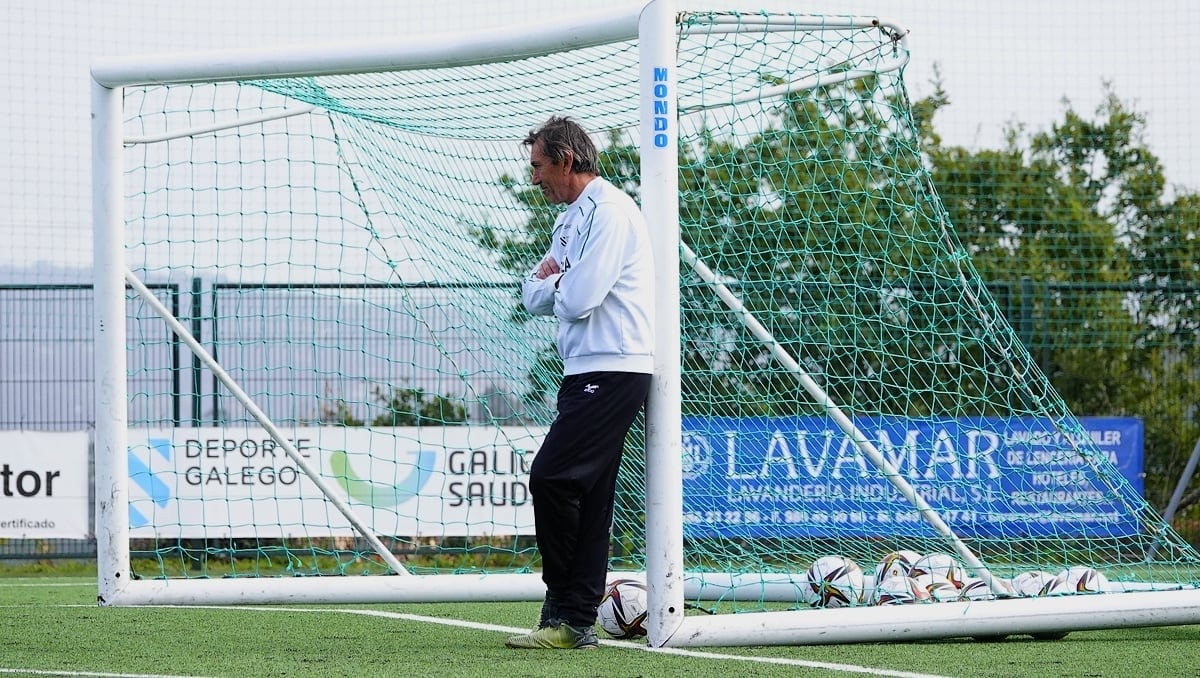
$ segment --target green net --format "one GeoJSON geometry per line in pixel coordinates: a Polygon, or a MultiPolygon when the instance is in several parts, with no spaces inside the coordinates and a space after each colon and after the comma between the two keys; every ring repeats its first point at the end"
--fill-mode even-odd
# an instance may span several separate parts
{"type": "MultiPolygon", "coordinates": [[[[1143,421],[1132,417],[1077,418],[1059,397],[1011,323],[1011,293],[979,276],[932,183],[903,81],[906,47],[892,26],[755,14],[684,14],[678,35],[679,154],[685,563],[694,600],[733,597],[709,572],[736,576],[738,609],[762,609],[780,584],[803,606],[809,565],[828,554],[852,559],[869,573],[888,552],[945,553],[966,564],[967,574],[1002,576],[1095,567],[1119,588],[1200,584],[1200,556],[1142,498],[1143,421]]],[[[640,199],[637,44],[629,41],[487,64],[350,75],[141,88],[126,94],[127,160],[128,249],[132,269],[149,282],[178,282],[188,291],[177,315],[328,483],[412,573],[536,571],[538,564],[525,473],[550,420],[561,366],[553,348],[554,320],[531,317],[520,308],[517,282],[544,252],[556,211],[529,184],[520,139],[550,114],[569,113],[596,134],[604,176],[640,199]]],[[[388,569],[326,495],[256,422],[228,386],[187,352],[148,311],[131,307],[131,533],[137,574],[152,577],[384,574],[388,569]]],[[[618,491],[612,569],[645,568],[643,423],[630,436],[618,491]]]]}

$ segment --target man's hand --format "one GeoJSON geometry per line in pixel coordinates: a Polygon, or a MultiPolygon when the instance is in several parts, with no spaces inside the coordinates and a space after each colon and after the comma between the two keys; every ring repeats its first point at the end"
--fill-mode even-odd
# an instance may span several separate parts
{"type": "Polygon", "coordinates": [[[552,257],[548,257],[540,263],[535,275],[537,279],[544,279],[555,274],[560,273],[560,268],[556,261],[552,257]]]}

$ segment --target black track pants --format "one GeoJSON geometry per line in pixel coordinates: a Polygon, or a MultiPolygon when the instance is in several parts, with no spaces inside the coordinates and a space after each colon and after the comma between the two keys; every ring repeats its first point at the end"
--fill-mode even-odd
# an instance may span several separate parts
{"type": "Polygon", "coordinates": [[[597,608],[604,591],[617,475],[627,432],[646,401],[651,381],[650,374],[622,372],[593,372],[564,377],[558,396],[558,414],[530,468],[530,486],[534,510],[537,542],[542,561],[543,578],[549,595],[557,601],[557,616],[575,626],[591,626],[595,621],[597,608]]]}

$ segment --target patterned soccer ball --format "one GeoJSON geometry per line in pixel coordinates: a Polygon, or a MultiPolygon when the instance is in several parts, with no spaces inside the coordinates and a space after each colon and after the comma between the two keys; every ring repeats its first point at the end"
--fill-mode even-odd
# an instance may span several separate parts
{"type": "Polygon", "coordinates": [[[897,550],[884,556],[875,567],[874,580],[876,584],[894,576],[908,577],[913,564],[920,558],[920,554],[910,550],[897,550]]]}
{"type": "Polygon", "coordinates": [[[942,575],[934,573],[923,573],[912,578],[918,586],[927,591],[931,600],[936,602],[953,601],[959,599],[959,588],[951,581],[942,575]]]}
{"type": "Polygon", "coordinates": [[[903,575],[887,577],[876,584],[872,592],[871,601],[872,605],[886,605],[909,604],[919,602],[928,602],[930,598],[930,592],[912,578],[903,575]]]}
{"type": "Polygon", "coordinates": [[[1062,587],[1061,583],[1055,584],[1055,576],[1045,571],[1035,570],[1020,573],[1012,578],[1011,583],[1014,592],[1021,596],[1034,597],[1043,595],[1047,592],[1051,593],[1058,592],[1062,587]]]}
{"type": "Polygon", "coordinates": [[[922,575],[937,575],[949,581],[956,589],[960,589],[967,579],[967,573],[960,563],[953,557],[944,553],[930,553],[919,558],[915,561],[910,569],[909,575],[917,579],[922,575]]]}
{"type": "Polygon", "coordinates": [[[1074,566],[1063,570],[1054,578],[1062,584],[1065,591],[1072,593],[1101,593],[1106,592],[1109,585],[1107,577],[1096,569],[1085,566],[1074,566]]]}
{"type": "Polygon", "coordinates": [[[1041,590],[1037,595],[1041,596],[1062,595],[1067,594],[1072,592],[1067,587],[1066,583],[1053,576],[1051,579],[1047,581],[1041,590]]]}
{"type": "Polygon", "coordinates": [[[814,607],[850,607],[862,604],[865,591],[865,577],[860,567],[852,559],[835,555],[822,557],[813,562],[806,574],[807,581],[804,592],[807,602],[814,607]]]}
{"type": "Polygon", "coordinates": [[[959,600],[993,600],[998,597],[993,591],[986,581],[976,578],[967,578],[959,592],[959,600]]]}
{"type": "Polygon", "coordinates": [[[642,582],[629,579],[618,579],[611,582],[597,610],[597,620],[602,629],[610,636],[617,639],[629,639],[646,636],[645,622],[647,615],[647,588],[642,582]]]}

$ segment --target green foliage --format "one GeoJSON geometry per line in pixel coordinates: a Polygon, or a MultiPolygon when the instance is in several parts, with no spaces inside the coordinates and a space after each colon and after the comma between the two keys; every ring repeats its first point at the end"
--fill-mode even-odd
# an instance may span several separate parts
{"type": "MultiPolygon", "coordinates": [[[[438,425],[467,421],[466,407],[442,395],[426,393],[423,389],[393,387],[389,389],[378,387],[373,391],[374,402],[385,411],[370,420],[370,427],[388,427],[438,425]]],[[[321,423],[334,424],[351,427],[366,426],[366,421],[355,416],[344,400],[339,400],[332,408],[324,407],[320,419],[321,423]]]]}
{"type": "Polygon", "coordinates": [[[320,418],[320,422],[326,424],[334,424],[349,427],[358,427],[365,426],[365,421],[357,418],[350,410],[347,404],[344,400],[338,400],[331,409],[327,406],[323,408],[322,413],[320,418]]]}
{"type": "MultiPolygon", "coordinates": [[[[879,105],[885,96],[874,79],[863,79],[850,86],[797,92],[789,96],[761,132],[739,144],[707,133],[681,162],[681,230],[684,241],[703,254],[709,266],[729,280],[739,298],[767,324],[776,340],[803,364],[819,366],[827,393],[853,410],[916,414],[938,410],[936,390],[926,389],[921,397],[878,378],[900,360],[924,362],[926,384],[945,381],[935,357],[940,348],[905,330],[922,319],[898,317],[921,307],[897,308],[893,290],[912,286],[916,270],[929,268],[943,245],[914,234],[915,226],[929,222],[923,185],[914,174],[920,159],[905,145],[911,123],[901,106],[879,105]],[[877,320],[891,315],[901,322],[892,326],[877,320]]],[[[814,404],[796,398],[796,379],[785,371],[763,367],[774,362],[770,347],[744,334],[739,321],[716,301],[708,285],[697,280],[684,280],[684,391],[709,394],[726,414],[762,415],[816,412],[814,404]]]]}
{"type": "Polygon", "coordinates": [[[378,387],[374,393],[376,401],[382,405],[385,411],[374,418],[370,425],[377,427],[435,425],[466,421],[466,408],[441,395],[427,394],[421,388],[393,388],[388,391],[378,387]]]}

